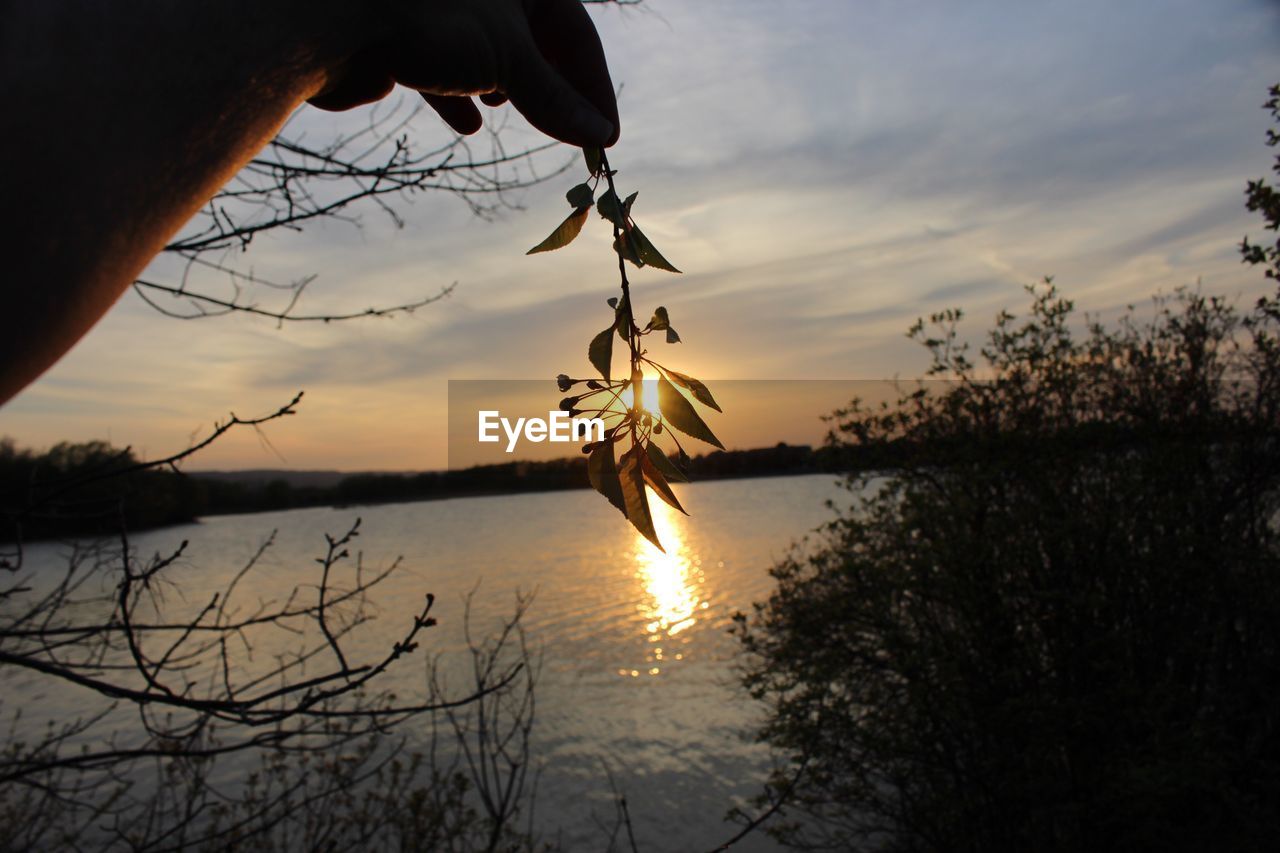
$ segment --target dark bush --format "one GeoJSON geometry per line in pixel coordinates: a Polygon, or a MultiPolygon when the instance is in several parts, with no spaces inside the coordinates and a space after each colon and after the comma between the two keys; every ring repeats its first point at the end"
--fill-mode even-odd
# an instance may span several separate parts
{"type": "MultiPolygon", "coordinates": [[[[900,850],[1262,850],[1280,838],[1280,319],[1280,292],[1242,314],[1220,300],[1185,291],[1157,302],[1154,320],[1140,324],[1131,311],[1112,329],[1092,321],[1083,337],[1071,331],[1072,307],[1049,283],[1031,289],[1033,304],[1025,321],[1002,312],[976,360],[956,340],[957,311],[935,315],[932,338],[920,322],[911,332],[933,352],[933,375],[949,379],[905,393],[895,406],[868,408],[857,401],[835,416],[832,445],[878,467],[850,477],[853,505],[826,529],[816,549],[777,565],[775,594],[737,625],[748,655],[746,685],[770,707],[760,735],[803,765],[790,808],[793,820],[773,830],[794,846],[900,850]]],[[[1276,208],[1257,181],[1248,190],[1274,230],[1276,208]]],[[[1275,268],[1277,255],[1245,242],[1245,259],[1275,268]]]]}

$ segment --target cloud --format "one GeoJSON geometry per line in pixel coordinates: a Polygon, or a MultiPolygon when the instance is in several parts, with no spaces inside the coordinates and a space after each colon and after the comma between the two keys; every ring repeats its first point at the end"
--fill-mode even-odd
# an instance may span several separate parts
{"type": "MultiPolygon", "coordinates": [[[[1233,246],[1255,223],[1241,205],[1243,181],[1267,171],[1265,88],[1280,78],[1280,6],[1259,0],[1010,4],[1006,2],[699,0],[650,0],[656,15],[595,11],[622,94],[624,134],[614,156],[622,186],[640,190],[636,218],[685,275],[637,274],[637,304],[667,306],[686,343],[664,351],[683,369],[709,378],[868,377],[917,374],[925,359],[901,334],[916,316],[961,304],[979,331],[998,308],[1022,304],[1021,285],[1052,273],[1082,309],[1104,312],[1201,277],[1210,292],[1250,295],[1266,285],[1238,262],[1233,246]]],[[[562,217],[569,176],[511,197],[518,209],[483,223],[454,198],[428,194],[403,207],[404,229],[367,210],[360,230],[338,222],[257,241],[247,260],[278,278],[321,272],[307,299],[311,311],[415,299],[457,280],[456,295],[405,320],[277,331],[270,324],[231,319],[195,327],[170,325],[126,301],[69,358],[0,414],[0,430],[32,443],[49,443],[70,431],[171,444],[224,410],[279,405],[278,395],[307,387],[311,407],[289,427],[290,463],[302,467],[365,467],[384,453],[386,469],[444,464],[432,412],[443,409],[445,377],[533,378],[586,369],[585,343],[610,318],[603,301],[615,288],[606,229],[596,220],[569,250],[530,258],[522,255],[562,217]]],[[[297,128],[315,139],[368,120],[368,112],[339,116],[303,111],[297,128]]],[[[410,130],[424,144],[445,138],[435,117],[424,115],[410,130]]],[[[566,149],[546,156],[545,170],[575,155],[566,149]]],[[[260,449],[245,449],[245,464],[261,464],[260,449]]],[[[512,131],[534,139],[516,118],[512,131]]]]}

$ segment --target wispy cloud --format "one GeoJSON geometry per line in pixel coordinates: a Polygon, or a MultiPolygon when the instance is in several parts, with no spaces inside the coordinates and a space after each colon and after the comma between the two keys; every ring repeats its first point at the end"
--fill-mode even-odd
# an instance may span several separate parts
{"type": "MultiPolygon", "coordinates": [[[[1266,172],[1264,89],[1280,77],[1280,6],[1258,0],[1046,4],[739,0],[648,0],[655,14],[597,15],[622,95],[624,135],[615,158],[623,185],[640,191],[636,217],[686,275],[638,274],[637,299],[645,308],[665,303],[687,343],[678,346],[679,363],[708,378],[817,378],[915,375],[925,361],[901,335],[915,316],[963,304],[978,331],[997,308],[1022,304],[1020,285],[1051,273],[1083,309],[1103,313],[1197,279],[1211,292],[1250,296],[1266,285],[1239,264],[1233,246],[1255,223],[1241,205],[1243,181],[1266,172]]],[[[300,387],[310,394],[305,414],[272,435],[290,464],[301,467],[402,469],[443,465],[444,378],[533,377],[586,370],[585,342],[610,319],[603,301],[613,289],[607,236],[598,223],[567,251],[528,259],[522,255],[562,215],[565,180],[519,196],[527,210],[482,223],[452,198],[424,197],[406,210],[403,231],[370,212],[362,229],[330,224],[255,245],[255,266],[291,274],[319,271],[310,307],[365,305],[411,298],[458,281],[455,296],[406,320],[278,331],[269,323],[230,319],[193,326],[164,321],[127,299],[69,358],[0,414],[0,430],[32,444],[97,435],[167,449],[227,409],[269,408],[300,387]]],[[[209,466],[277,464],[254,440],[211,454],[209,466]]],[[[306,133],[323,136],[337,123],[365,119],[312,114],[299,117],[306,133]]],[[[414,133],[440,133],[429,116],[414,133]]]]}

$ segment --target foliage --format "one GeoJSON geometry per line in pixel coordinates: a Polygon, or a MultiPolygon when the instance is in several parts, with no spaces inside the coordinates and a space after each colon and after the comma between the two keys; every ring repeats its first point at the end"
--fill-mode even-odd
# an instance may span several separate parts
{"type": "Polygon", "coordinates": [[[190,521],[206,510],[205,495],[200,484],[170,471],[138,468],[138,460],[130,449],[118,449],[101,440],[82,443],[62,442],[42,453],[18,449],[9,438],[0,441],[0,543],[53,536],[112,534],[122,523],[135,530],[190,521]]]}
{"type": "Polygon", "coordinates": [[[588,359],[603,379],[576,379],[562,373],[556,378],[561,393],[583,384],[587,390],[561,400],[560,408],[573,416],[601,418],[606,424],[604,440],[584,444],[591,485],[609,500],[655,547],[662,548],[654,527],[646,493],[651,491],[679,512],[685,512],[669,483],[688,480],[689,457],[675,430],[724,450],[685,392],[702,405],[721,411],[705,383],[660,364],[644,347],[644,338],[655,332],[663,332],[667,344],[681,343],[665,306],[658,306],[643,329],[636,322],[625,263],[679,273],[634,222],[631,212],[638,193],[622,198],[617,192],[606,154],[601,148],[584,150],[589,180],[570,189],[565,196],[573,211],[547,238],[527,252],[533,254],[565,247],[579,234],[593,207],[613,227],[613,249],[618,259],[621,295],[607,300],[613,315],[610,325],[592,338],[587,351],[588,359]],[[612,379],[614,334],[629,347],[626,378],[612,379]],[[644,399],[644,367],[656,372],[657,413],[649,410],[644,399]],[[676,453],[664,450],[655,438],[665,432],[672,440],[676,453]]]}
{"type": "Polygon", "coordinates": [[[246,427],[257,429],[268,422],[295,414],[304,393],[299,392],[291,401],[270,414],[255,418],[242,418],[232,413],[223,422],[215,422],[209,434],[176,454],[150,461],[138,461],[129,447],[119,451],[102,441],[79,444],[61,443],[43,456],[17,450],[10,439],[0,440],[0,542],[14,546],[0,552],[0,571],[16,571],[22,567],[22,545],[23,539],[72,534],[127,534],[130,521],[146,527],[191,520],[193,513],[202,509],[198,492],[189,481],[167,473],[177,471],[179,464],[234,429],[246,427]]]}
{"type": "Polygon", "coordinates": [[[1183,292],[1145,328],[1127,318],[1117,332],[1096,325],[1079,341],[1068,330],[1071,305],[1050,286],[1035,289],[1031,314],[1022,324],[1003,313],[982,354],[994,377],[981,382],[948,331],[930,341],[936,368],[957,376],[940,391],[906,394],[896,409],[868,410],[856,403],[840,414],[835,442],[882,448],[895,467],[850,478],[856,506],[831,525],[818,552],[776,565],[777,591],[737,628],[752,658],[746,684],[773,709],[762,736],[811,762],[795,802],[817,822],[791,841],[882,844],[889,849],[1252,849],[1280,829],[1280,743],[1273,725],[1280,709],[1280,549],[1276,520],[1280,505],[1280,363],[1261,341],[1275,341],[1276,324],[1259,311],[1242,318],[1218,301],[1183,292]]]}
{"type": "MultiPolygon", "coordinates": [[[[1082,336],[1072,332],[1073,306],[1048,282],[1034,287],[1026,319],[1002,311],[975,360],[957,338],[958,311],[943,312],[910,331],[932,353],[934,380],[902,394],[895,407],[854,404],[835,415],[831,444],[882,466],[848,478],[853,499],[810,554],[797,553],[775,566],[776,592],[735,626],[748,655],[744,682],[770,709],[760,735],[804,765],[790,807],[793,822],[773,830],[794,846],[902,850],[1083,849],[1258,850],[1280,835],[1280,420],[1280,291],[1242,313],[1223,301],[1184,290],[1156,302],[1155,318],[1141,323],[1131,310],[1112,328],[1093,320],[1082,336]]],[[[1249,192],[1274,228],[1274,196],[1258,181],[1249,192]]],[[[1275,264],[1268,249],[1245,260],[1275,264]]]]}
{"type": "MultiPolygon", "coordinates": [[[[1249,181],[1246,188],[1246,205],[1249,210],[1260,212],[1265,220],[1267,230],[1280,233],[1280,194],[1263,179],[1249,181]]],[[[1251,243],[1247,237],[1241,241],[1240,250],[1246,262],[1266,266],[1266,275],[1271,278],[1280,278],[1280,235],[1274,246],[1251,243]]],[[[1269,90],[1270,99],[1262,106],[1269,111],[1276,123],[1280,126],[1280,83],[1269,90]]],[[[1270,147],[1280,146],[1280,132],[1273,128],[1267,131],[1266,144],[1270,147]]],[[[1280,175],[1280,155],[1276,155],[1273,172],[1280,175]]]]}

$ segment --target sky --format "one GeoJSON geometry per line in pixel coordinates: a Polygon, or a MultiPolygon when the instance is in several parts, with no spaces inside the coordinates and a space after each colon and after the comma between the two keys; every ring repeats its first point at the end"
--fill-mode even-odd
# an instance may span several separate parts
{"type": "MultiPolygon", "coordinates": [[[[1242,207],[1244,182],[1268,174],[1274,151],[1265,147],[1267,86],[1280,81],[1280,3],[1251,0],[1131,2],[933,2],[858,0],[646,0],[641,8],[593,8],[619,95],[624,134],[611,156],[622,192],[639,191],[634,218],[684,275],[643,269],[633,277],[638,313],[665,304],[684,342],[670,348],[670,366],[707,380],[859,380],[919,377],[928,365],[926,353],[903,336],[915,318],[953,306],[966,310],[962,335],[979,337],[1000,308],[1025,309],[1023,286],[1049,274],[1080,310],[1107,319],[1185,284],[1247,304],[1267,289],[1261,274],[1240,264],[1236,244],[1261,221],[1242,207]]],[[[368,207],[357,225],[338,221],[258,240],[242,261],[276,280],[318,273],[302,307],[315,313],[408,301],[457,282],[451,297],[406,317],[279,329],[272,321],[239,316],[189,322],[166,319],[129,293],[72,352],[0,412],[0,432],[29,447],[102,438],[152,457],[177,451],[229,413],[261,415],[306,390],[299,414],[264,429],[228,435],[188,464],[190,469],[261,468],[415,471],[446,466],[448,379],[531,379],[589,372],[585,345],[608,321],[617,277],[605,223],[595,218],[575,244],[556,253],[525,255],[568,212],[562,193],[579,180],[576,170],[512,196],[513,208],[486,222],[449,195],[427,194],[396,204],[403,229],[368,207]]],[[[317,141],[369,123],[368,108],[336,116],[303,107],[290,128],[317,141]]],[[[536,134],[506,109],[495,114],[509,147],[538,142],[536,134]]],[[[730,428],[737,446],[772,444],[779,430],[738,421],[730,428]]],[[[408,128],[416,145],[438,144],[448,133],[429,112],[408,128]]],[[[571,156],[564,147],[541,162],[547,170],[571,156]]],[[[561,396],[548,381],[548,409],[561,396]]]]}

